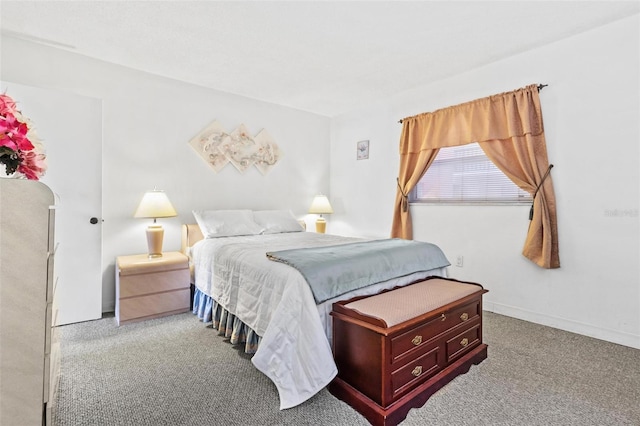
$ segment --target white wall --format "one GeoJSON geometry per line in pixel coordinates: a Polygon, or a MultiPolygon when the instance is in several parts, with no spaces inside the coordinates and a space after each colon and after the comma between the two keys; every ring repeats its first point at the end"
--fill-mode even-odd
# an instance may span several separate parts
{"type": "Polygon", "coordinates": [[[550,84],[540,93],[550,162],[556,165],[552,172],[557,200],[561,269],[545,271],[520,256],[528,222],[527,206],[411,206],[415,238],[439,244],[451,261],[458,255],[464,255],[464,266],[449,268],[453,277],[480,282],[491,291],[485,297],[485,309],[634,347],[640,348],[639,197],[639,92],[639,33],[640,24],[638,15],[406,93],[333,119],[331,135],[331,199],[337,209],[328,224],[335,233],[387,237],[390,231],[398,165],[398,144],[401,128],[397,119],[537,83],[550,84]],[[357,161],[355,157],[356,141],[370,139],[370,159],[357,161]]]}
{"type": "MultiPolygon", "coordinates": [[[[110,64],[73,53],[2,36],[2,79],[26,85],[60,90],[100,99],[103,103],[103,245],[102,258],[103,280],[103,311],[114,310],[114,264],[116,256],[147,252],[144,230],[149,221],[132,218],[133,214],[144,192],[155,187],[166,190],[180,217],[160,220],[165,229],[164,251],[180,250],[180,223],[193,223],[192,209],[250,208],[254,209],[287,208],[303,219],[315,193],[329,193],[329,118],[228,94],[110,64]],[[200,159],[188,144],[189,140],[214,119],[230,131],[243,122],[254,135],[265,128],[283,151],[283,159],[264,177],[254,166],[241,175],[230,163],[218,175],[200,159]]],[[[59,126],[73,126],[73,116],[59,126]]],[[[313,227],[313,217],[307,217],[309,225],[313,227]]],[[[73,155],[73,146],[68,146],[69,155],[73,155]]],[[[52,160],[48,167],[56,168],[52,160]]]]}

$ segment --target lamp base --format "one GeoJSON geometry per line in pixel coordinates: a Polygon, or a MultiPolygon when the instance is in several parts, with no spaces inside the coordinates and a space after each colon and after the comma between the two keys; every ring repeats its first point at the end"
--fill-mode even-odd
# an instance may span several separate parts
{"type": "Polygon", "coordinates": [[[154,224],[149,226],[146,230],[148,248],[149,258],[153,258],[162,257],[162,251],[164,231],[161,225],[154,224]]]}
{"type": "Polygon", "coordinates": [[[316,232],[319,233],[325,233],[326,229],[326,221],[323,217],[319,217],[316,222],[316,232]]]}

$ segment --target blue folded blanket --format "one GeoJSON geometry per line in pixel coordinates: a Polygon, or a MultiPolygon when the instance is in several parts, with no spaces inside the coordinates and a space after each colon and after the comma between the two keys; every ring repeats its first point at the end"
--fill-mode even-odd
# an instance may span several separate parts
{"type": "Polygon", "coordinates": [[[449,266],[449,262],[440,248],[433,244],[411,240],[397,239],[384,239],[339,245],[285,250],[265,253],[269,259],[287,264],[299,270],[309,284],[316,302],[320,303],[351,291],[374,284],[418,272],[449,266]]]}

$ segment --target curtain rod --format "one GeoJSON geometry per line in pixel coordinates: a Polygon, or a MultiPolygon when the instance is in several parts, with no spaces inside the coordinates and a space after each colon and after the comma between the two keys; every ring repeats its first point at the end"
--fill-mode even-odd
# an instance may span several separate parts
{"type": "MultiPolygon", "coordinates": [[[[539,93],[543,88],[548,86],[548,84],[538,84],[537,87],[539,93]]],[[[403,123],[403,119],[401,119],[397,122],[401,124],[403,123]]]]}

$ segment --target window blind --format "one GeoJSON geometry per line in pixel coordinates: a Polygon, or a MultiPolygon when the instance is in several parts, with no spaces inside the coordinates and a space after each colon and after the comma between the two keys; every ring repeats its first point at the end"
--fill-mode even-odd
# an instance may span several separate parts
{"type": "Polygon", "coordinates": [[[484,153],[477,142],[461,146],[441,148],[435,160],[412,192],[411,202],[447,203],[514,203],[531,202],[531,195],[518,187],[495,166],[484,153]]]}

